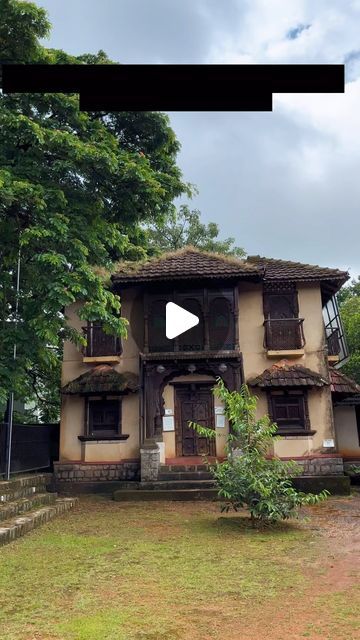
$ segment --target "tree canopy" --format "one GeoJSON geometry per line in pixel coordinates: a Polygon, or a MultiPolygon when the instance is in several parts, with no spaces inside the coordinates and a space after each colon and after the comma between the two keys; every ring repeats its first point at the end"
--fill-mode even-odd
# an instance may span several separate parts
{"type": "Polygon", "coordinates": [[[213,222],[206,224],[202,223],[200,217],[200,211],[196,209],[190,210],[189,205],[181,205],[178,210],[169,211],[167,216],[151,225],[147,229],[147,235],[149,247],[154,253],[176,250],[189,245],[198,247],[201,250],[221,253],[230,255],[234,255],[241,258],[245,256],[245,250],[234,245],[235,239],[230,237],[223,240],[219,239],[219,228],[217,224],[213,222]]]}
{"type": "Polygon", "coordinates": [[[341,318],[343,323],[350,355],[348,362],[343,366],[343,371],[355,380],[360,384],[360,275],[357,280],[353,280],[349,286],[345,287],[339,292],[338,297],[341,318]]]}
{"type": "MultiPolygon", "coordinates": [[[[52,400],[47,395],[47,380],[59,372],[59,356],[64,338],[79,344],[83,341],[80,334],[67,326],[64,308],[76,300],[82,301],[81,318],[102,321],[106,330],[122,336],[126,331],[126,322],[119,316],[120,300],[106,285],[97,267],[110,268],[113,261],[144,256],[145,241],[143,223],[154,224],[174,213],[173,199],[184,194],[191,195],[191,187],[183,181],[176,159],[180,146],[165,114],[154,112],[142,113],[128,112],[106,113],[80,112],[77,95],[53,94],[0,95],[0,310],[0,399],[5,400],[10,388],[23,398],[38,396],[46,413],[52,400]],[[21,257],[19,316],[15,319],[15,301],[16,267],[19,253],[21,257]],[[13,342],[17,343],[17,362],[12,361],[13,342]]],[[[38,40],[48,35],[50,27],[46,12],[33,3],[16,0],[2,0],[0,7],[0,62],[87,63],[111,63],[104,52],[73,57],[60,50],[46,49],[38,40]]]]}

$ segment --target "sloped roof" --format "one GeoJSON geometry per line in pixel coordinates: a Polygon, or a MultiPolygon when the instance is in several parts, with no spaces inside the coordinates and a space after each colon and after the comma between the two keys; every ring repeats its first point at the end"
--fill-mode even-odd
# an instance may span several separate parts
{"type": "Polygon", "coordinates": [[[247,261],[251,264],[263,269],[264,273],[264,280],[287,281],[338,281],[342,284],[346,282],[349,278],[348,272],[336,269],[296,262],[258,256],[248,256],[247,261]]]}
{"type": "Polygon", "coordinates": [[[139,387],[139,380],[136,374],[129,372],[120,373],[110,366],[111,365],[99,365],[66,384],[62,389],[62,394],[94,394],[109,393],[116,394],[136,391],[139,387]]]}
{"type": "Polygon", "coordinates": [[[321,282],[326,289],[328,295],[332,295],[336,291],[349,279],[349,273],[340,270],[302,263],[251,255],[245,260],[209,252],[205,252],[195,247],[190,246],[141,263],[124,263],[119,265],[116,272],[112,276],[112,281],[116,284],[142,283],[152,281],[156,281],[200,279],[247,278],[271,281],[321,282]]]}
{"type": "Polygon", "coordinates": [[[360,393],[360,385],[355,382],[355,381],[339,371],[339,370],[332,368],[330,370],[330,388],[333,393],[358,394],[360,393]]]}
{"type": "Polygon", "coordinates": [[[203,251],[193,247],[187,247],[178,251],[165,254],[159,258],[155,258],[141,264],[124,264],[112,277],[113,283],[121,283],[190,279],[221,278],[238,278],[251,276],[258,277],[262,275],[262,268],[245,260],[203,251]]]}
{"type": "Polygon", "coordinates": [[[286,360],[282,360],[271,367],[263,371],[263,373],[248,381],[248,385],[264,388],[304,386],[313,387],[321,387],[330,383],[318,373],[311,370],[301,365],[293,364],[286,360]]]}

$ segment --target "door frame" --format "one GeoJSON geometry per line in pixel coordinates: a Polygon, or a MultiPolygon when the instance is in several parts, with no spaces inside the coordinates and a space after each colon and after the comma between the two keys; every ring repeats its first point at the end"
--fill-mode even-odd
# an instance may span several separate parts
{"type": "MultiPolygon", "coordinates": [[[[181,404],[178,392],[186,389],[192,386],[199,387],[204,387],[209,389],[211,419],[209,427],[215,429],[214,404],[214,397],[211,388],[215,386],[216,382],[215,380],[213,381],[194,381],[188,382],[184,381],[178,382],[170,382],[169,384],[174,387],[174,407],[175,437],[175,447],[176,457],[184,457],[182,449],[183,445],[181,421],[181,404]]],[[[216,438],[211,443],[209,448],[210,450],[209,456],[216,456],[216,438]]],[[[196,457],[203,454],[192,454],[196,457]]]]}

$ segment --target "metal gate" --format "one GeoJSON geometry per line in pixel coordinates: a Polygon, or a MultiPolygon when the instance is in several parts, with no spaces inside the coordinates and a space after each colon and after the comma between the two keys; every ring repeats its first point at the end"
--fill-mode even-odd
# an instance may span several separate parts
{"type": "MultiPolygon", "coordinates": [[[[13,429],[11,463],[11,473],[20,473],[38,470],[52,469],[52,465],[54,461],[58,460],[59,452],[59,423],[45,424],[19,424],[13,423],[13,429]]],[[[0,423],[0,475],[5,474],[6,454],[7,426],[5,423],[0,423]]]]}

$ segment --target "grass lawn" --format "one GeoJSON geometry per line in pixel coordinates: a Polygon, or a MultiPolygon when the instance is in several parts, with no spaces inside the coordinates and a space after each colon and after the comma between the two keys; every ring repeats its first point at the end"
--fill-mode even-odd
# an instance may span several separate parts
{"type": "Polygon", "coordinates": [[[116,503],[107,498],[83,497],[78,508],[14,543],[0,549],[0,640],[202,640],[211,639],[294,640],[302,638],[328,640],[354,640],[360,638],[360,616],[359,561],[360,495],[349,498],[335,499],[306,511],[306,519],[263,531],[252,530],[242,514],[220,515],[218,504],[210,503],[116,503]]]}

